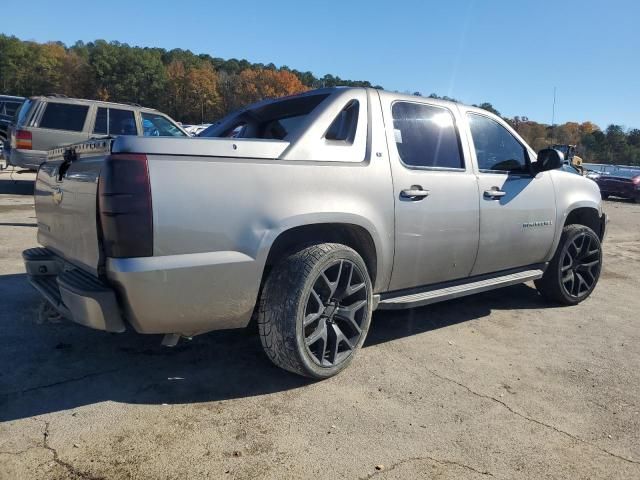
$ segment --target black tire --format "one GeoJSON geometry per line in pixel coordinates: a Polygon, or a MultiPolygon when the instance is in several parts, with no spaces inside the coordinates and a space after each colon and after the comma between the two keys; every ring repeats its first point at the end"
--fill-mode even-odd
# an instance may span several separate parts
{"type": "Polygon", "coordinates": [[[372,316],[372,285],[364,260],[352,249],[342,244],[326,243],[307,247],[283,259],[270,273],[265,283],[259,303],[258,326],[261,340],[265,353],[275,365],[294,373],[317,379],[323,379],[335,375],[347,367],[366,338],[372,316]]]}
{"type": "Polygon", "coordinates": [[[607,193],[601,193],[601,197],[604,201],[605,200],[609,198],[609,194],[607,193]]]}
{"type": "Polygon", "coordinates": [[[586,299],[592,292],[598,281],[602,267],[602,250],[600,240],[593,230],[583,225],[569,225],[564,227],[558,247],[542,278],[534,282],[540,294],[547,299],[565,305],[575,305],[586,299]]]}

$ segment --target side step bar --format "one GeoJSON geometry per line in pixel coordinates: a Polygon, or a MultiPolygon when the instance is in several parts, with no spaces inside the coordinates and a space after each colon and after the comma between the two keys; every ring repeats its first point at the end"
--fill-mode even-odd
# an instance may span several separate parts
{"type": "Polygon", "coordinates": [[[390,310],[397,309],[413,308],[474,294],[521,283],[541,278],[544,272],[542,268],[532,269],[490,278],[485,278],[460,284],[439,288],[432,289],[416,293],[402,294],[395,296],[383,296],[379,302],[377,308],[390,310]]]}

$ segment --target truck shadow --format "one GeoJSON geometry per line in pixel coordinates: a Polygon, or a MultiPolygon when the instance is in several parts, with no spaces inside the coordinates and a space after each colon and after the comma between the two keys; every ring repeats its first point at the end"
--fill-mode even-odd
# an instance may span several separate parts
{"type": "Polygon", "coordinates": [[[35,182],[32,180],[12,180],[8,177],[0,178],[0,194],[25,195],[33,195],[35,182]]]}
{"type": "MultiPolygon", "coordinates": [[[[0,312],[0,364],[4,367],[0,372],[0,421],[7,421],[71,409],[106,401],[153,405],[207,402],[261,395],[303,387],[312,381],[283,371],[272,365],[264,355],[257,334],[244,330],[215,332],[186,341],[171,349],[160,347],[160,337],[140,335],[134,333],[112,334],[91,330],[68,322],[36,324],[40,296],[28,285],[24,274],[0,276],[3,307],[0,312]]],[[[489,315],[493,309],[540,308],[544,305],[533,289],[526,286],[515,286],[496,292],[403,312],[376,312],[365,348],[410,335],[426,332],[489,315]]]]}

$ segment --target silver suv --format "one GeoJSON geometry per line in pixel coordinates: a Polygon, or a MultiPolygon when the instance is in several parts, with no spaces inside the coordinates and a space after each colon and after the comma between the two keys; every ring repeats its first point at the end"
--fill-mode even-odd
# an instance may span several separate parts
{"type": "Polygon", "coordinates": [[[165,343],[212,330],[245,327],[255,319],[266,354],[277,366],[315,378],[327,378],[346,367],[365,340],[374,309],[410,308],[532,280],[544,298],[570,306],[588,298],[600,276],[606,220],[598,187],[594,181],[561,170],[563,154],[549,148],[536,154],[506,122],[489,112],[458,104],[371,89],[335,88],[257,104],[235,113],[203,132],[204,138],[145,138],[125,136],[54,150],[38,172],[35,199],[39,242],[43,247],[23,252],[29,280],[60,314],[82,325],[116,333],[129,328],[145,334],[165,334],[165,343]]]}
{"type": "Polygon", "coordinates": [[[25,101],[18,114],[15,125],[10,128],[9,139],[4,146],[4,155],[9,165],[35,170],[46,160],[48,150],[60,146],[82,142],[96,137],[109,136],[157,136],[184,137],[189,135],[174,121],[159,111],[134,104],[126,104],[71,98],[58,95],[31,97],[25,101]]]}

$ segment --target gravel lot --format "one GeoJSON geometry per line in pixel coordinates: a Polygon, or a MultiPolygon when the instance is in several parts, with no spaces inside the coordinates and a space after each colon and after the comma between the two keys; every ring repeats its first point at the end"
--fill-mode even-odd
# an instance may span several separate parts
{"type": "Polygon", "coordinates": [[[611,221],[605,248],[605,269],[593,297],[574,308],[547,306],[529,284],[405,312],[376,312],[369,339],[351,367],[338,377],[319,383],[309,382],[273,367],[262,353],[258,338],[241,331],[218,332],[196,338],[173,349],[162,349],[159,336],[102,333],[68,323],[37,323],[38,296],[26,282],[20,252],[36,244],[35,215],[31,196],[33,175],[19,175],[14,183],[5,172],[0,177],[0,422],[0,479],[194,478],[345,478],[408,479],[545,478],[640,479],[640,206],[621,201],[605,202],[611,221]]]}

